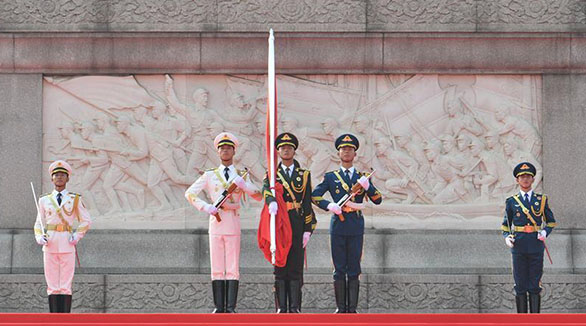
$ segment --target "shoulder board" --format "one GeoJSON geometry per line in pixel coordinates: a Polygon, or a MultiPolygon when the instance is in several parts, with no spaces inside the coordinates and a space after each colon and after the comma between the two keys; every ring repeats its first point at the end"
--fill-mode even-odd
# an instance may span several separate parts
{"type": "Polygon", "coordinates": [[[306,170],[306,169],[299,167],[297,167],[297,171],[300,172],[302,172],[306,170]]]}
{"type": "Polygon", "coordinates": [[[73,192],[69,192],[69,194],[75,196],[76,195],[81,197],[81,194],[73,192]]]}
{"type": "Polygon", "coordinates": [[[338,169],[334,169],[336,170],[332,170],[325,173],[327,174],[329,174],[327,173],[332,174],[336,171],[338,171],[338,169]]]}
{"type": "Polygon", "coordinates": [[[39,198],[45,197],[50,195],[52,193],[46,193],[42,194],[39,198]]]}
{"type": "Polygon", "coordinates": [[[517,194],[515,194],[508,196],[506,199],[506,200],[513,199],[513,197],[517,194]]]}
{"type": "Polygon", "coordinates": [[[246,170],[238,170],[237,168],[237,174],[241,176],[243,176],[246,172],[246,170]]]}
{"type": "Polygon", "coordinates": [[[213,171],[217,168],[209,168],[211,169],[207,169],[203,172],[208,172],[213,171]]]}
{"type": "Polygon", "coordinates": [[[534,195],[537,196],[547,196],[544,194],[534,192],[534,195]]]}

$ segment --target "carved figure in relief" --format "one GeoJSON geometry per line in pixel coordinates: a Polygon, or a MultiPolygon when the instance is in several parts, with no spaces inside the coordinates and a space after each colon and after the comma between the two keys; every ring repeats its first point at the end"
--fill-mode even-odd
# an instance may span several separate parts
{"type": "Polygon", "coordinates": [[[424,180],[429,172],[430,170],[430,164],[424,152],[424,148],[420,142],[414,140],[408,130],[396,132],[394,136],[395,143],[397,146],[397,150],[402,150],[406,152],[409,156],[416,160],[418,164],[418,168],[417,175],[420,180],[424,180]]]}
{"type": "Polygon", "coordinates": [[[424,148],[425,154],[431,165],[431,172],[434,174],[429,183],[434,185],[431,194],[433,204],[446,204],[461,201],[465,201],[466,191],[462,179],[458,177],[458,170],[452,166],[448,158],[441,155],[441,142],[435,138],[427,142],[424,148]]]}
{"type": "Polygon", "coordinates": [[[492,192],[491,189],[494,189],[498,181],[502,177],[499,173],[499,169],[497,161],[498,158],[491,155],[490,152],[486,151],[484,143],[477,138],[472,138],[469,144],[470,152],[473,159],[479,163],[475,163],[478,167],[478,173],[473,175],[473,183],[475,186],[480,188],[480,197],[478,197],[476,201],[481,202],[488,202],[492,199],[491,196],[492,192]]]}
{"type": "Polygon", "coordinates": [[[163,194],[155,195],[161,204],[160,210],[170,209],[174,206],[179,207],[180,205],[178,200],[167,182],[163,182],[168,178],[177,185],[185,185],[190,184],[191,177],[185,175],[180,172],[174,159],[173,154],[174,145],[173,142],[175,133],[168,119],[165,115],[165,107],[161,105],[157,105],[152,108],[153,125],[147,134],[147,141],[151,157],[147,179],[147,183],[149,188],[159,185],[163,189],[163,194]]]}
{"type": "Polygon", "coordinates": [[[448,116],[448,123],[445,130],[446,133],[456,136],[463,132],[468,133],[472,135],[479,136],[485,131],[479,122],[473,117],[464,113],[464,107],[460,98],[456,97],[453,93],[448,91],[445,95],[444,100],[444,109],[448,116]]]}
{"type": "Polygon", "coordinates": [[[498,135],[505,136],[511,134],[516,136],[522,139],[522,144],[521,149],[532,154],[537,158],[541,153],[541,142],[539,134],[536,128],[528,121],[521,117],[512,115],[510,109],[506,107],[499,107],[495,112],[495,117],[499,125],[498,135]]]}
{"type": "Polygon", "coordinates": [[[417,174],[419,165],[417,161],[404,152],[393,149],[391,142],[388,138],[376,138],[374,142],[377,156],[382,164],[383,169],[380,170],[381,175],[385,182],[385,189],[390,192],[389,197],[391,198],[402,199],[402,204],[412,204],[419,196],[423,201],[430,202],[427,197],[427,193],[423,187],[423,183],[419,180],[417,174]]]}
{"type": "Polygon", "coordinates": [[[485,155],[494,159],[497,166],[499,178],[495,186],[493,197],[502,199],[512,191],[515,186],[514,179],[509,177],[509,173],[510,168],[505,157],[503,146],[500,142],[500,138],[497,131],[493,130],[489,130],[484,137],[486,144],[485,155]]]}

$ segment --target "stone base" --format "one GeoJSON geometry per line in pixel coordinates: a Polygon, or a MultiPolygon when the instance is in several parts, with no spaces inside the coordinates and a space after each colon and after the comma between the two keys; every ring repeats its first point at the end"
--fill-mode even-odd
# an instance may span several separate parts
{"type": "MultiPolygon", "coordinates": [[[[364,274],[361,279],[361,286],[359,311],[373,313],[506,313],[514,311],[514,299],[512,291],[512,275],[480,275],[364,274]]],[[[74,287],[73,312],[138,313],[160,312],[165,313],[203,313],[212,311],[211,285],[209,276],[201,274],[195,275],[102,275],[82,274],[76,276],[74,287]]],[[[0,275],[0,312],[46,312],[48,308],[43,275],[37,274],[0,275]]],[[[542,310],[548,313],[586,313],[586,278],[582,275],[545,275],[543,280],[544,286],[542,310]]],[[[273,286],[273,276],[269,274],[255,275],[247,274],[242,277],[237,311],[244,313],[269,313],[274,311],[273,286]]],[[[332,280],[330,275],[309,274],[305,276],[305,284],[303,288],[303,312],[329,313],[335,310],[332,280]]]]}

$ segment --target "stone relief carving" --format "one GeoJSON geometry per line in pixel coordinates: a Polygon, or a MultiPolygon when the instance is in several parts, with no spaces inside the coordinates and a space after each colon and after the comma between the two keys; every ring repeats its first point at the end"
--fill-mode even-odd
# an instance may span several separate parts
{"type": "MultiPolygon", "coordinates": [[[[501,215],[503,199],[516,189],[511,168],[523,159],[533,162],[538,167],[537,190],[541,182],[540,78],[536,76],[455,76],[450,75],[376,76],[331,75],[327,76],[278,76],[280,117],[279,130],[294,132],[301,140],[297,160],[312,171],[313,183],[319,182],[325,172],[340,167],[333,141],[342,132],[353,132],[361,142],[355,165],[362,171],[377,169],[373,180],[385,197],[384,204],[373,209],[375,215],[403,218],[406,225],[445,218],[493,227],[501,215]]],[[[187,206],[182,193],[202,172],[220,165],[211,140],[221,131],[231,131],[241,139],[235,160],[239,168],[247,167],[253,180],[259,184],[265,172],[264,159],[265,77],[257,75],[227,76],[154,75],[150,76],[91,76],[64,78],[45,77],[44,94],[44,165],[59,157],[70,161],[76,169],[70,189],[81,192],[96,221],[96,228],[183,228],[205,220],[191,217],[204,215],[187,206]]],[[[243,216],[252,216],[251,227],[260,207],[258,203],[246,202],[243,216]]],[[[50,180],[46,177],[43,189],[51,190],[50,180]]]]}
{"type": "Polygon", "coordinates": [[[151,30],[216,31],[236,26],[240,29],[266,31],[266,24],[277,24],[285,31],[307,30],[307,26],[312,26],[311,31],[315,31],[315,26],[323,25],[325,31],[344,28],[339,26],[354,25],[357,31],[384,29],[384,25],[405,25],[408,29],[429,25],[455,26],[460,25],[490,24],[498,26],[505,23],[507,31],[520,25],[547,25],[586,24],[586,4],[580,0],[545,0],[525,1],[495,0],[491,1],[475,0],[417,0],[411,1],[389,0],[352,0],[286,1],[278,0],[262,1],[258,0],[246,1],[136,0],[115,1],[111,0],[82,1],[54,0],[37,1],[33,0],[3,1],[0,7],[0,22],[16,29],[24,27],[28,30],[45,30],[47,25],[62,31],[95,29],[102,30],[102,24],[110,25],[107,30],[151,30]]]}
{"type": "Polygon", "coordinates": [[[412,311],[423,310],[471,310],[478,309],[479,293],[477,284],[447,283],[391,283],[368,283],[369,295],[369,308],[384,311],[408,310],[412,311]]]}
{"type": "Polygon", "coordinates": [[[109,23],[114,24],[183,24],[187,25],[195,23],[215,23],[215,2],[211,1],[173,0],[158,1],[154,0],[90,1],[50,0],[41,1],[28,0],[2,2],[0,9],[0,22],[15,24],[31,24],[48,25],[67,25],[84,23],[97,24],[109,23]]]}
{"type": "Polygon", "coordinates": [[[447,0],[421,1],[381,0],[369,0],[368,3],[369,8],[368,13],[368,18],[369,24],[463,24],[470,23],[474,24],[476,20],[476,0],[470,0],[461,1],[447,0]]]}
{"type": "Polygon", "coordinates": [[[222,24],[247,23],[251,24],[268,23],[291,23],[295,24],[304,23],[315,23],[360,24],[365,21],[365,5],[363,1],[357,0],[346,0],[342,1],[330,0],[306,1],[287,1],[277,0],[261,1],[257,0],[249,1],[238,1],[222,0],[218,2],[218,16],[219,20],[222,24]]]}
{"type": "MultiPolygon", "coordinates": [[[[46,283],[42,282],[20,281],[22,282],[5,282],[0,289],[0,311],[45,311],[47,307],[46,283]]],[[[103,305],[104,289],[103,284],[95,283],[78,282],[74,284],[75,298],[73,301],[73,309],[77,311],[99,311],[103,310],[104,304],[103,305]]]]}
{"type": "MultiPolygon", "coordinates": [[[[360,310],[366,312],[460,311],[475,312],[509,312],[514,310],[513,284],[504,280],[478,283],[463,281],[440,282],[423,279],[417,282],[390,280],[363,281],[364,299],[360,301],[360,310]]],[[[81,281],[74,283],[74,311],[98,312],[193,311],[209,311],[213,305],[211,298],[209,280],[203,276],[201,281],[195,280],[184,282],[169,279],[143,282],[93,282],[81,281]]],[[[0,288],[0,311],[42,312],[46,310],[46,285],[40,280],[21,280],[15,281],[5,281],[0,288]]],[[[570,312],[583,311],[586,306],[586,285],[578,279],[572,280],[550,280],[543,283],[542,302],[542,309],[553,312],[570,312]]],[[[246,281],[241,283],[238,307],[241,312],[266,312],[273,309],[272,283],[253,281],[246,281]]],[[[306,311],[332,312],[335,308],[332,284],[328,282],[315,281],[304,284],[303,306],[306,311]]]]}
{"type": "Polygon", "coordinates": [[[483,23],[498,23],[539,24],[582,24],[586,23],[586,5],[583,1],[575,0],[560,0],[552,1],[548,0],[522,1],[510,1],[498,0],[496,1],[478,1],[478,11],[479,21],[483,23]]]}

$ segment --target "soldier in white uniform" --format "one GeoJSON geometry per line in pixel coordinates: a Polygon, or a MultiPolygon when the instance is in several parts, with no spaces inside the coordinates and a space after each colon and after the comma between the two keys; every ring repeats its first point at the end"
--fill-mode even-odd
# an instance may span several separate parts
{"type": "Polygon", "coordinates": [[[72,283],[75,269],[76,253],[76,245],[88,230],[91,223],[90,215],[81,200],[81,195],[69,191],[65,188],[73,169],[67,162],[59,160],[52,163],[49,168],[54,189],[51,193],[41,196],[38,203],[39,209],[34,227],[35,237],[38,244],[43,246],[44,262],[44,271],[47,284],[47,293],[49,297],[49,304],[50,312],[67,313],[71,312],[72,294],[72,283]],[[80,223],[74,232],[72,225],[76,219],[80,223]]]}
{"type": "Polygon", "coordinates": [[[249,194],[255,200],[260,201],[262,197],[258,187],[247,181],[242,176],[244,172],[235,168],[233,164],[233,158],[239,142],[235,136],[227,132],[222,132],[215,138],[214,143],[222,163],[218,168],[208,170],[187,189],[185,196],[190,203],[199,210],[209,213],[209,234],[211,270],[213,297],[215,308],[214,313],[226,312],[231,313],[235,312],[239,281],[239,266],[241,229],[239,212],[240,200],[245,193],[249,194]],[[201,191],[205,190],[212,201],[216,201],[228,187],[233,182],[237,187],[224,204],[218,208],[198,197],[201,191]],[[219,214],[221,221],[216,220],[215,214],[219,214]]]}

